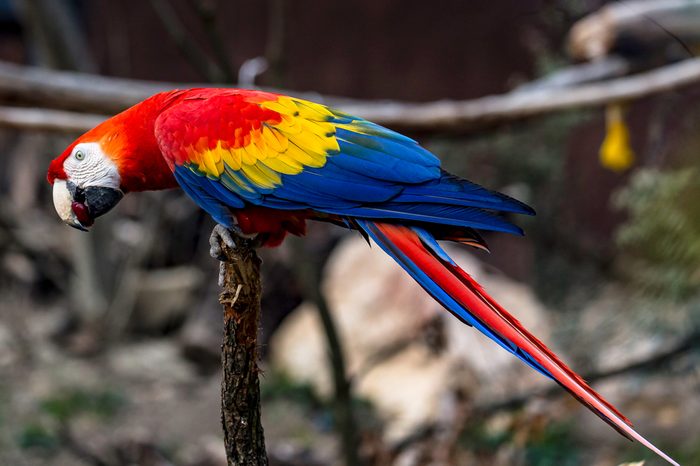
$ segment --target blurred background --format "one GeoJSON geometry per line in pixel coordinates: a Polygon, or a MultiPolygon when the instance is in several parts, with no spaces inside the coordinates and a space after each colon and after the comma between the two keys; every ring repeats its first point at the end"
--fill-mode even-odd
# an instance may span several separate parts
{"type": "MultiPolygon", "coordinates": [[[[538,211],[537,217],[515,219],[528,236],[486,235],[492,253],[455,248],[450,252],[503,304],[634,421],[638,430],[685,465],[700,464],[700,181],[700,61],[694,57],[700,43],[700,2],[673,0],[610,2],[594,0],[477,0],[469,1],[365,0],[334,2],[293,0],[0,0],[0,433],[1,465],[82,465],[225,466],[219,409],[221,309],[218,303],[217,262],[207,253],[212,221],[179,191],[129,196],[88,235],[63,226],[55,214],[45,176],[47,165],[75,137],[102,119],[162,89],[217,84],[280,89],[354,112],[413,136],[438,155],[448,170],[526,201],[538,211]]],[[[662,464],[640,446],[624,439],[561,390],[443,311],[391,261],[357,235],[326,225],[311,225],[307,240],[292,239],[276,250],[262,250],[264,291],[261,335],[263,419],[271,465],[611,465],[648,459],[647,464],[662,464]],[[331,327],[321,325],[319,311],[330,317],[331,327]]]]}

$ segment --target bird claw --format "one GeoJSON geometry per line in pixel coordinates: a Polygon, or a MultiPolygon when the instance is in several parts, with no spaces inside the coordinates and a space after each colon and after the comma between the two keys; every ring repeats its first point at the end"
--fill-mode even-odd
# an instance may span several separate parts
{"type": "Polygon", "coordinates": [[[224,287],[225,281],[226,266],[225,262],[221,261],[219,264],[218,285],[220,287],[224,287]]]}
{"type": "Polygon", "coordinates": [[[233,235],[240,236],[242,232],[236,227],[229,229],[220,224],[217,224],[212,231],[209,240],[211,257],[223,261],[227,259],[223,252],[222,243],[233,250],[236,246],[236,242],[233,235]]]}
{"type": "Polygon", "coordinates": [[[222,243],[231,250],[235,249],[237,245],[237,241],[247,242],[250,247],[255,248],[261,247],[264,244],[266,236],[260,234],[254,235],[247,235],[242,232],[239,227],[235,226],[228,228],[218,223],[213,229],[209,239],[211,257],[220,261],[219,278],[219,286],[223,286],[225,273],[225,262],[231,259],[224,254],[222,243]]]}

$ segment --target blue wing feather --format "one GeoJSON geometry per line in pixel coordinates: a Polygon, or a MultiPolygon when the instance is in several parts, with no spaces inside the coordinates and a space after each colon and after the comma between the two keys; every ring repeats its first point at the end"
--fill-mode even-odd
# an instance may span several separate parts
{"type": "MultiPolygon", "coordinates": [[[[436,156],[413,141],[409,139],[408,141],[396,139],[393,135],[398,133],[381,133],[377,131],[376,134],[364,134],[339,128],[336,132],[336,138],[363,148],[382,153],[384,157],[397,158],[407,163],[425,167],[440,167],[440,161],[436,156]]],[[[439,176],[439,171],[433,173],[439,176]]],[[[360,126],[359,130],[364,129],[360,126]]],[[[375,125],[376,128],[381,128],[375,125]]]]}
{"type": "Polygon", "coordinates": [[[392,219],[416,222],[437,224],[504,232],[519,235],[523,234],[522,229],[515,225],[485,210],[470,207],[435,204],[408,204],[392,202],[379,205],[365,205],[349,209],[334,209],[333,213],[341,215],[350,215],[355,217],[377,219],[392,219]]]}
{"type": "Polygon", "coordinates": [[[407,183],[419,183],[437,179],[440,175],[439,165],[413,163],[407,162],[401,158],[388,155],[384,152],[339,138],[340,154],[328,158],[328,163],[370,178],[377,180],[407,183]]]}
{"type": "Polygon", "coordinates": [[[245,205],[242,200],[238,199],[232,194],[226,196],[226,200],[221,199],[219,191],[208,191],[206,187],[210,180],[207,178],[197,174],[189,168],[185,166],[176,166],[173,172],[178,183],[183,189],[195,202],[215,219],[219,223],[229,228],[233,226],[233,220],[230,208],[240,208],[245,205]]]}
{"type": "Polygon", "coordinates": [[[247,203],[284,210],[310,209],[330,214],[363,218],[401,220],[411,222],[430,223],[522,234],[522,230],[499,217],[495,212],[533,213],[525,204],[451,175],[441,170],[439,159],[410,138],[367,121],[341,114],[328,119],[336,126],[335,136],[338,143],[338,150],[328,154],[325,165],[318,168],[307,167],[300,173],[293,175],[281,174],[279,186],[263,188],[248,180],[243,172],[227,167],[218,179],[210,179],[198,172],[194,166],[180,166],[175,169],[176,178],[191,196],[220,223],[230,222],[227,207],[241,208],[247,203]]]}
{"type": "Polygon", "coordinates": [[[421,184],[407,187],[394,201],[409,203],[418,202],[468,206],[491,210],[532,215],[536,212],[527,205],[506,195],[488,190],[476,184],[460,178],[443,171],[440,178],[421,184]]]}

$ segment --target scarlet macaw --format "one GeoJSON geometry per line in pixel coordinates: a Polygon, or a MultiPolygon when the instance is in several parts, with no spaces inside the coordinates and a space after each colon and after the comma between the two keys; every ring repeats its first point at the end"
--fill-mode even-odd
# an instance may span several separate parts
{"type": "Polygon", "coordinates": [[[634,430],[628,420],[488,295],[438,244],[439,239],[485,248],[477,229],[522,234],[522,230],[496,215],[503,212],[533,214],[532,208],[503,194],[493,192],[442,170],[438,158],[409,138],[378,125],[305,100],[260,91],[229,89],[192,89],[160,93],[122,112],[81,136],[50,164],[47,180],[53,184],[54,205],[61,219],[69,225],[86,231],[95,218],[107,212],[128,192],[180,187],[224,228],[243,234],[257,234],[269,247],[279,244],[287,233],[303,235],[307,219],[334,222],[370,237],[442,305],[463,322],[474,327],[543,375],[553,379],[600,417],[629,439],[636,439],[673,464],[677,464],[634,430]]]}

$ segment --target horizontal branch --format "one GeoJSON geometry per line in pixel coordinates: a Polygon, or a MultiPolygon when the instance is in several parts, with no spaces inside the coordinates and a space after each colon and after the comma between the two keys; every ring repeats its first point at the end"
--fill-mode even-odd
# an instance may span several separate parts
{"type": "MultiPolygon", "coordinates": [[[[394,101],[367,101],[295,92],[285,92],[324,103],[354,115],[360,116],[389,127],[411,131],[469,132],[486,126],[569,109],[601,106],[613,101],[629,101],[672,90],[700,82],[700,57],[631,76],[569,87],[538,88],[527,91],[520,91],[463,101],[441,101],[426,103],[410,103],[394,101]]],[[[0,101],[112,114],[162,90],[200,86],[196,84],[152,82],[26,67],[0,62],[0,101]]],[[[6,112],[0,116],[0,125],[20,127],[23,118],[28,118],[26,127],[67,131],[84,130],[91,127],[101,116],[85,115],[86,119],[81,121],[75,113],[47,114],[40,124],[41,117],[29,118],[29,113],[6,112]],[[50,121],[53,116],[62,117],[61,121],[50,121]]]]}
{"type": "Polygon", "coordinates": [[[71,133],[82,133],[93,127],[108,118],[108,116],[88,114],[59,110],[34,108],[12,107],[0,106],[0,126],[26,130],[45,131],[53,131],[71,133]]]}
{"type": "Polygon", "coordinates": [[[369,106],[347,104],[343,109],[349,113],[364,116],[388,126],[405,127],[417,130],[442,130],[456,132],[466,131],[486,125],[521,119],[528,117],[577,108],[587,108],[600,106],[617,101],[629,101],[676,89],[700,82],[700,59],[692,59],[651,71],[627,77],[573,87],[539,89],[527,92],[516,92],[500,95],[488,96],[467,101],[444,101],[422,104],[410,104],[391,102],[369,106]]]}
{"type": "Polygon", "coordinates": [[[568,47],[573,58],[580,60],[595,60],[607,56],[614,51],[625,55],[625,50],[635,50],[631,55],[638,61],[648,60],[656,54],[668,54],[667,45],[672,44],[680,49],[680,56],[684,57],[696,47],[700,38],[697,32],[700,19],[700,2],[684,0],[638,0],[608,3],[600,9],[576,22],[570,30],[568,47]],[[629,44],[634,44],[633,48],[629,48],[629,44]]]}
{"type": "MultiPolygon", "coordinates": [[[[0,61],[0,100],[4,103],[12,103],[107,114],[114,114],[156,93],[166,90],[200,87],[212,87],[212,84],[162,82],[120,78],[18,65],[0,61]]],[[[302,97],[320,100],[319,95],[314,93],[294,93],[302,97]]],[[[335,103],[344,100],[330,98],[335,103]]],[[[288,94],[292,92],[277,91],[288,94]]]]}

